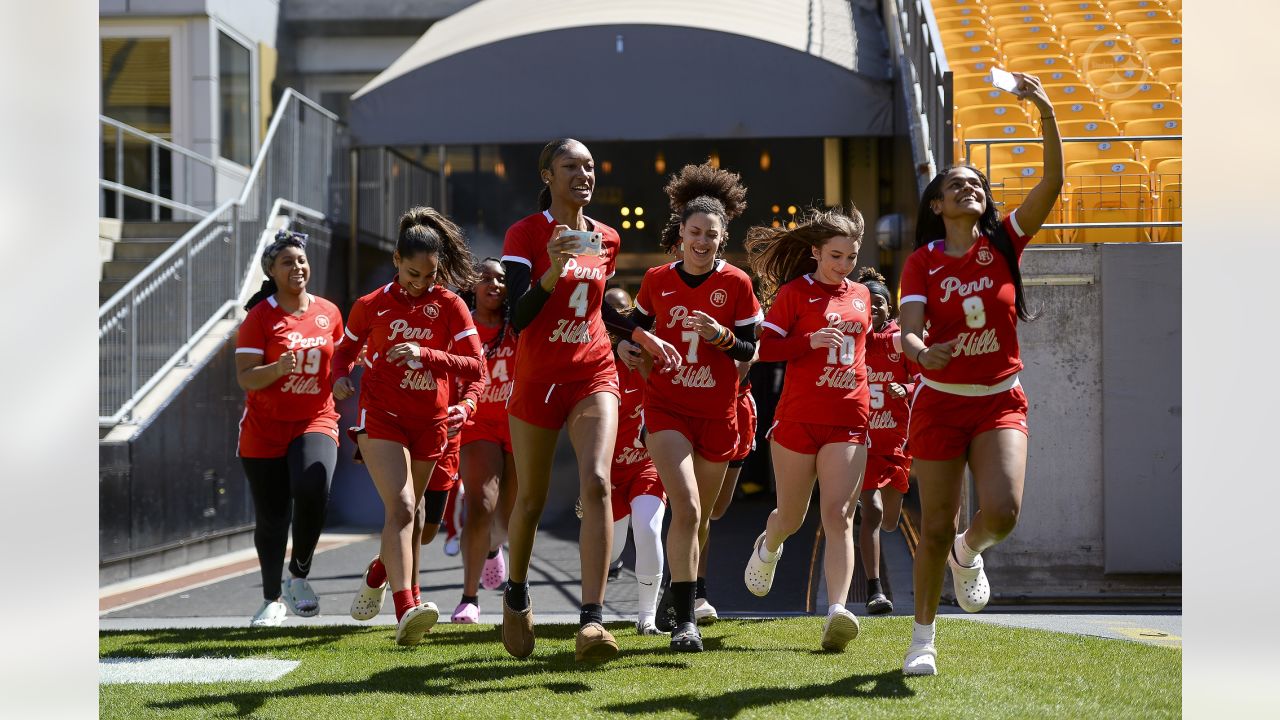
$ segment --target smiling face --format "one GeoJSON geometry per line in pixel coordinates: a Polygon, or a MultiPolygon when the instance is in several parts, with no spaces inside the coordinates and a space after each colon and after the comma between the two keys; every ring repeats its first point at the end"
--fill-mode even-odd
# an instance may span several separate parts
{"type": "Polygon", "coordinates": [[[988,200],[982,179],[973,169],[966,167],[956,167],[949,171],[942,182],[940,190],[941,196],[931,201],[931,209],[945,218],[952,218],[981,216],[985,209],[988,200]]]}
{"type": "Polygon", "coordinates": [[[890,305],[887,299],[876,291],[871,294],[871,307],[874,329],[880,331],[888,321],[890,316],[890,305]]]}
{"type": "Polygon", "coordinates": [[[541,177],[549,188],[552,198],[572,206],[583,207],[590,202],[594,190],[595,178],[594,160],[585,146],[575,141],[567,144],[561,152],[553,156],[549,169],[541,170],[541,177]]]}
{"type": "Polygon", "coordinates": [[[718,250],[723,240],[723,223],[721,218],[714,214],[695,212],[680,225],[680,237],[683,248],[682,257],[687,271],[693,274],[701,274],[710,270],[716,258],[718,250]]]}
{"type": "Polygon", "coordinates": [[[822,247],[812,249],[813,256],[817,262],[817,269],[814,274],[815,278],[820,282],[827,284],[838,284],[850,274],[854,267],[861,244],[861,240],[855,240],[847,236],[835,236],[826,240],[822,247]]]}
{"type": "Polygon", "coordinates": [[[492,261],[487,261],[480,266],[480,278],[474,289],[477,307],[486,312],[499,312],[506,298],[505,271],[500,263],[492,261]]]}
{"type": "Polygon", "coordinates": [[[421,295],[436,283],[436,274],[439,262],[437,253],[428,253],[424,252],[407,258],[403,257],[398,252],[393,255],[393,261],[398,270],[397,279],[402,288],[412,296],[416,297],[421,295]]]}
{"type": "Polygon", "coordinates": [[[304,292],[310,275],[310,268],[304,251],[295,247],[285,247],[275,258],[271,266],[270,275],[280,290],[294,294],[300,294],[304,292]]]}

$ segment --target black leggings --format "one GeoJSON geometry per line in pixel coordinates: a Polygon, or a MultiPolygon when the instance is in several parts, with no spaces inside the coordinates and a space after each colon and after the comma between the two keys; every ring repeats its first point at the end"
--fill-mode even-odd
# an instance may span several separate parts
{"type": "Polygon", "coordinates": [[[316,546],[324,526],[329,492],[337,461],[337,446],[332,437],[319,433],[306,433],[290,442],[286,456],[277,458],[241,458],[253,497],[256,517],[254,540],[261,568],[264,599],[273,601],[280,597],[284,558],[291,520],[293,528],[293,544],[289,570],[295,577],[307,578],[316,546]]]}

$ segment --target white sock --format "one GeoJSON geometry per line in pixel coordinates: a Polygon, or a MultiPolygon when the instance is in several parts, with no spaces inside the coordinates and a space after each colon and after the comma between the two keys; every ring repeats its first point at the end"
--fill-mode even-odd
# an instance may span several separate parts
{"type": "Polygon", "coordinates": [[[931,623],[927,625],[923,625],[917,622],[913,622],[913,626],[912,645],[918,645],[933,644],[935,637],[935,623],[931,623]]]}
{"type": "Polygon", "coordinates": [[[650,576],[637,575],[638,597],[638,615],[642,625],[647,618],[651,623],[656,615],[656,608],[661,587],[662,573],[650,576]]]}
{"type": "Polygon", "coordinates": [[[971,549],[965,541],[965,532],[957,535],[953,545],[954,552],[957,560],[962,566],[969,567],[973,566],[980,553],[971,549]]]}
{"type": "Polygon", "coordinates": [[[845,610],[845,605],[837,603],[829,606],[828,613],[828,617],[832,616],[838,612],[845,610]]]}
{"type": "Polygon", "coordinates": [[[760,549],[758,555],[762,561],[770,563],[774,562],[778,559],[784,547],[781,544],[776,551],[771,552],[767,547],[767,540],[760,543],[760,549]]]}

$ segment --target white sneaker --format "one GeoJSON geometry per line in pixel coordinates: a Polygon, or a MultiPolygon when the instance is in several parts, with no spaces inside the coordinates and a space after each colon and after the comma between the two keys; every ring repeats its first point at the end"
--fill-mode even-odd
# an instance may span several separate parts
{"type": "Polygon", "coordinates": [[[642,636],[649,635],[667,635],[657,628],[654,620],[650,618],[645,619],[637,622],[636,627],[637,634],[642,636]]]}
{"type": "Polygon", "coordinates": [[[283,596],[289,607],[295,614],[304,617],[311,617],[319,614],[319,599],[305,578],[284,578],[282,584],[283,596]]]}
{"type": "Polygon", "coordinates": [[[282,625],[287,614],[287,608],[283,602],[277,601],[264,600],[263,604],[251,620],[250,627],[276,627],[282,625]]]}
{"type": "Polygon", "coordinates": [[[423,635],[435,625],[439,617],[439,610],[433,602],[426,602],[412,608],[401,617],[398,623],[396,633],[396,644],[403,646],[414,646],[420,643],[423,635]]]}
{"type": "Polygon", "coordinates": [[[783,551],[783,546],[779,547],[773,561],[767,562],[761,559],[760,553],[767,534],[762,532],[753,545],[753,550],[746,566],[744,574],[744,579],[747,589],[753,594],[759,597],[765,597],[770,591],[778,561],[783,551]]]}
{"type": "Polygon", "coordinates": [[[937,653],[936,648],[932,643],[917,644],[913,643],[909,648],[904,660],[903,669],[903,675],[937,675],[936,657],[937,653]]]}
{"type": "Polygon", "coordinates": [[[452,557],[457,556],[460,552],[460,536],[456,535],[450,535],[446,540],[443,547],[443,551],[446,556],[452,557]]]}
{"type": "Polygon", "coordinates": [[[712,624],[719,618],[716,609],[704,598],[697,598],[695,601],[694,610],[695,622],[701,625],[712,624]]]}
{"type": "Polygon", "coordinates": [[[828,615],[824,628],[821,645],[824,650],[838,652],[843,651],[849,642],[856,638],[860,630],[860,625],[856,616],[845,608],[828,615]]]}
{"type": "Polygon", "coordinates": [[[953,582],[953,588],[957,601],[961,608],[967,612],[975,613],[983,609],[989,601],[991,593],[991,589],[984,571],[984,564],[980,555],[975,558],[974,565],[967,567],[960,565],[952,549],[948,554],[947,561],[951,571],[953,582]]]}
{"type": "Polygon", "coordinates": [[[389,585],[386,580],[379,588],[370,588],[367,582],[369,571],[368,565],[360,583],[360,588],[352,602],[350,610],[351,617],[357,620],[366,621],[376,617],[381,611],[389,585]]]}

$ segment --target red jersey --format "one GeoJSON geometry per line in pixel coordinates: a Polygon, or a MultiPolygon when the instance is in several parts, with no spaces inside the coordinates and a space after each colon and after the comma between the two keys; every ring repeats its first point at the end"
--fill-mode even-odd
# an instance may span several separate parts
{"type": "Polygon", "coordinates": [[[682,366],[675,372],[649,374],[646,404],[673,414],[704,418],[733,418],[738,381],[736,363],[726,352],[708,344],[697,332],[685,324],[694,311],[703,311],[722,326],[732,329],[757,324],[763,319],[759,303],[752,290],[751,280],[745,272],[721,259],[716,261],[710,275],[695,288],[690,288],[678,273],[679,261],[652,268],[646,272],[636,298],[637,311],[653,319],[652,333],[676,347],[683,355],[682,366]]]}
{"type": "Polygon", "coordinates": [[[838,287],[817,283],[809,274],[782,285],[765,319],[760,342],[760,360],[767,362],[786,361],[783,389],[774,414],[774,419],[813,424],[842,426],[852,417],[864,416],[868,401],[865,356],[866,335],[871,325],[869,292],[865,286],[845,278],[838,287]],[[811,347],[809,335],[825,327],[836,327],[844,333],[845,341],[842,349],[811,347]],[[864,409],[861,413],[854,410],[859,404],[864,409]]]}
{"type": "Polygon", "coordinates": [[[513,327],[503,325],[495,326],[476,324],[478,334],[487,363],[487,383],[479,397],[476,412],[468,422],[468,426],[477,422],[506,422],[506,406],[513,386],[517,341],[513,327]],[[495,349],[494,342],[499,343],[495,349]],[[502,334],[500,341],[498,335],[502,334]]]}
{"type": "Polygon", "coordinates": [[[901,351],[900,341],[894,342],[900,332],[899,326],[891,319],[881,331],[871,331],[866,342],[866,364],[868,369],[870,452],[879,455],[903,456],[907,438],[910,400],[914,387],[915,370],[901,351]],[[888,388],[889,383],[896,383],[906,388],[906,397],[894,398],[888,388]]]}
{"type": "MultiPolygon", "coordinates": [[[[951,257],[945,254],[945,240],[936,240],[912,253],[905,262],[901,283],[901,306],[913,302],[923,302],[930,344],[959,338],[952,360],[941,370],[920,369],[925,378],[939,383],[995,385],[1009,378],[1022,368],[1017,335],[1016,290],[1004,259],[991,245],[988,238],[981,236],[961,257],[951,257]]],[[[1014,213],[1002,221],[1019,259],[1030,238],[1022,233],[1016,222],[1014,213]]]]}
{"type": "MultiPolygon", "coordinates": [[[[521,331],[522,341],[518,344],[515,378],[522,380],[569,382],[583,380],[603,372],[612,366],[611,344],[601,315],[601,306],[607,278],[613,277],[620,239],[616,231],[600,222],[587,218],[593,230],[603,234],[602,251],[599,256],[578,256],[569,258],[551,295],[528,327],[521,331]]],[[[502,260],[523,263],[531,268],[531,283],[537,283],[551,265],[546,248],[557,223],[547,210],[520,220],[508,229],[504,243],[502,260]]]]}
{"type": "Polygon", "coordinates": [[[293,371],[264,388],[246,392],[246,411],[259,417],[280,420],[303,420],[334,412],[334,404],[331,392],[330,367],[335,348],[342,340],[343,324],[340,312],[332,302],[309,294],[309,309],[299,317],[282,310],[273,295],[258,303],[248,312],[238,332],[236,353],[260,356],[262,365],[273,363],[285,352],[296,353],[296,363],[293,371]]]}
{"type": "Polygon", "coordinates": [[[349,317],[344,340],[333,357],[334,380],[348,375],[362,346],[367,346],[364,360],[366,368],[361,381],[361,403],[411,421],[442,420],[446,417],[450,396],[449,384],[454,381],[471,382],[483,376],[483,363],[477,332],[468,309],[458,296],[440,285],[435,285],[416,298],[407,293],[395,280],[355,301],[349,317]],[[395,364],[385,359],[389,348],[404,342],[416,342],[423,350],[423,358],[395,364]]]}
{"type": "Polygon", "coordinates": [[[628,369],[620,360],[616,364],[620,384],[621,398],[614,456],[612,464],[613,473],[621,473],[634,466],[651,462],[649,454],[641,435],[644,423],[643,404],[646,392],[644,378],[639,372],[628,369]]]}

